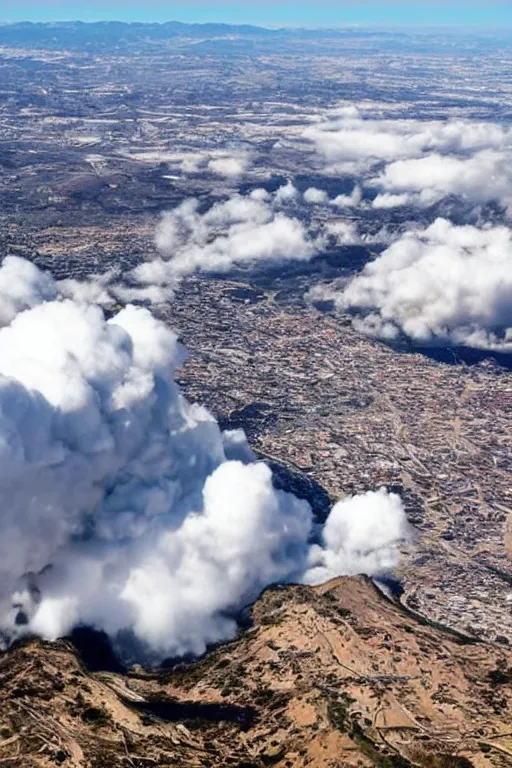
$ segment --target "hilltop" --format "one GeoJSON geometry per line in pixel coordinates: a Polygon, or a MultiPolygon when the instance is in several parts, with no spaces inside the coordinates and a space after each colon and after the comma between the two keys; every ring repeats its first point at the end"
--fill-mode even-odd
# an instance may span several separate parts
{"type": "Polygon", "coordinates": [[[0,761],[10,766],[90,768],[163,766],[257,768],[272,765],[288,768],[368,767],[397,768],[485,768],[508,765],[512,754],[511,654],[503,647],[476,642],[419,621],[385,598],[369,580],[341,578],[316,588],[294,586],[268,589],[253,607],[253,624],[237,640],[217,648],[197,662],[151,672],[137,666],[126,673],[87,670],[72,643],[31,640],[0,656],[0,761]]]}

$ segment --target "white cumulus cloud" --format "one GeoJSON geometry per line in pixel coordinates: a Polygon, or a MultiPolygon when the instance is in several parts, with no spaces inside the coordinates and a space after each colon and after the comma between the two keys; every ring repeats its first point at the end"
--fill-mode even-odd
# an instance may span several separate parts
{"type": "Polygon", "coordinates": [[[352,106],[327,116],[325,120],[306,127],[303,136],[311,142],[322,159],[329,174],[350,174],[360,179],[364,186],[378,189],[373,205],[376,208],[390,208],[408,204],[428,206],[449,195],[456,195],[474,204],[496,201],[509,211],[512,204],[512,132],[509,127],[489,122],[481,122],[464,119],[451,119],[447,121],[365,117],[364,113],[352,106]]]}
{"type": "MultiPolygon", "coordinates": [[[[174,333],[143,308],[128,306],[107,321],[101,308],[89,303],[91,293],[75,291],[76,299],[63,298],[52,280],[19,260],[6,261],[0,269],[0,287],[11,278],[21,299],[0,333],[0,637],[6,643],[28,630],[54,639],[81,622],[106,630],[115,640],[121,630],[129,630],[154,659],[167,654],[201,653],[209,643],[234,636],[237,613],[271,583],[326,578],[343,573],[377,573],[395,566],[406,519],[400,500],[383,492],[335,505],[319,544],[311,545],[314,529],[310,504],[274,487],[270,468],[255,460],[241,430],[222,433],[215,419],[205,409],[184,399],[173,377],[185,355],[174,333]]],[[[237,221],[245,216],[237,203],[216,211],[210,215],[220,221],[237,221]]]]}
{"type": "Polygon", "coordinates": [[[512,351],[512,232],[507,226],[492,227],[456,226],[444,219],[439,219],[425,229],[407,232],[370,263],[336,295],[336,304],[341,309],[350,309],[359,311],[354,322],[359,329],[369,334],[391,339],[402,333],[421,343],[452,343],[497,350],[512,351]]]}
{"type": "Polygon", "coordinates": [[[7,324],[21,311],[35,306],[43,301],[55,298],[57,294],[56,287],[51,279],[27,260],[14,256],[9,256],[4,261],[0,273],[0,327],[7,324]]]}
{"type": "MultiPolygon", "coordinates": [[[[274,208],[274,200],[268,200],[268,195],[260,194],[257,190],[248,196],[236,195],[225,201],[216,203],[205,212],[201,212],[198,199],[189,199],[163,216],[156,235],[156,242],[160,256],[137,267],[133,273],[134,280],[145,285],[175,287],[176,281],[185,275],[198,271],[209,272],[225,272],[237,266],[256,265],[261,262],[276,262],[292,260],[309,260],[318,250],[321,243],[310,235],[305,225],[300,220],[274,208]]],[[[289,199],[288,192],[283,199],[282,193],[279,202],[289,199]]]]}
{"type": "Polygon", "coordinates": [[[321,545],[312,546],[310,553],[310,567],[305,576],[306,582],[316,584],[321,583],[341,573],[349,575],[360,573],[372,574],[389,570],[396,563],[400,544],[410,538],[410,531],[403,510],[400,497],[381,488],[377,491],[371,491],[339,501],[332,509],[323,530],[321,545]]]}

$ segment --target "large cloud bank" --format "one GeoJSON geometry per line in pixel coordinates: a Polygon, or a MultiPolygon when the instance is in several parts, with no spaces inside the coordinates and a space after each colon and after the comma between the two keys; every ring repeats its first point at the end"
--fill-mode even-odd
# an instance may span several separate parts
{"type": "Polygon", "coordinates": [[[469,226],[456,226],[444,219],[438,219],[426,229],[407,232],[349,282],[334,298],[338,308],[358,310],[354,325],[364,332],[386,339],[395,339],[402,333],[419,343],[448,343],[512,352],[512,232],[507,226],[480,228],[469,226]]]}
{"type": "Polygon", "coordinates": [[[20,259],[10,258],[0,269],[0,289],[10,279],[17,288],[0,330],[0,628],[5,642],[28,630],[53,639],[84,622],[106,630],[114,639],[121,630],[130,630],[140,644],[156,656],[202,652],[209,643],[234,636],[236,612],[270,583],[294,580],[312,581],[342,573],[375,573],[396,564],[398,542],[409,534],[401,500],[383,491],[336,504],[319,543],[311,545],[314,528],[309,504],[274,488],[269,467],[254,460],[241,432],[224,434],[207,410],[184,399],[173,376],[184,355],[174,334],[144,308],[129,306],[107,321],[99,306],[59,296],[56,284],[20,259]]]}
{"type": "Polygon", "coordinates": [[[329,174],[347,173],[361,178],[366,186],[378,191],[372,205],[376,208],[392,208],[409,204],[429,206],[450,195],[455,195],[473,204],[497,201],[507,209],[512,207],[512,129],[497,124],[457,119],[444,121],[401,119],[365,118],[364,113],[354,107],[346,107],[322,121],[305,129],[304,136],[312,142],[329,174]]]}

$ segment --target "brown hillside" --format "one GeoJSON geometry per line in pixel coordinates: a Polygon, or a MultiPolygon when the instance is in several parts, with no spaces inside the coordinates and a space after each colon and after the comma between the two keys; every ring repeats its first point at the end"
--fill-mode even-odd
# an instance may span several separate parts
{"type": "Polygon", "coordinates": [[[487,768],[512,765],[512,657],[506,648],[469,641],[418,621],[385,599],[366,578],[341,578],[319,588],[293,587],[269,589],[254,606],[254,626],[237,640],[214,650],[199,662],[160,673],[133,671],[128,675],[86,671],[71,644],[31,641],[0,656],[0,766],[36,768],[60,765],[70,768],[232,767],[237,768],[367,767],[487,768]]]}

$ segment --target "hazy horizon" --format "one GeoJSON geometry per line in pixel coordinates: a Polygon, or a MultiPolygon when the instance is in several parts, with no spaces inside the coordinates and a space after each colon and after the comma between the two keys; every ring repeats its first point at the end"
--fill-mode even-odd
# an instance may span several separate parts
{"type": "Polygon", "coordinates": [[[365,2],[361,3],[320,1],[313,6],[309,3],[271,2],[238,4],[227,1],[213,4],[197,1],[186,4],[180,2],[171,4],[153,0],[143,5],[132,3],[121,3],[116,0],[104,3],[94,2],[87,4],[54,0],[44,4],[23,0],[15,5],[0,1],[0,23],[78,21],[90,22],[99,21],[110,21],[159,23],[163,22],[249,24],[270,28],[281,27],[334,28],[344,26],[433,27],[440,26],[481,28],[512,26],[512,7],[503,2],[494,2],[486,5],[480,1],[468,7],[461,2],[437,3],[433,5],[425,2],[412,6],[402,2],[365,2]]]}

